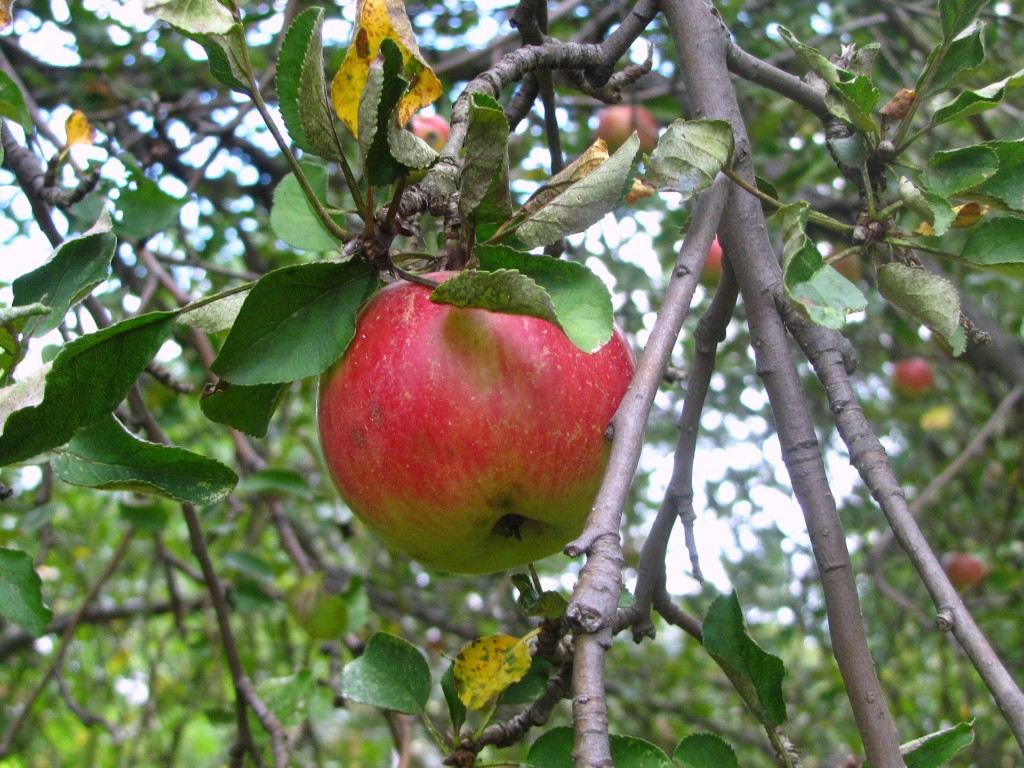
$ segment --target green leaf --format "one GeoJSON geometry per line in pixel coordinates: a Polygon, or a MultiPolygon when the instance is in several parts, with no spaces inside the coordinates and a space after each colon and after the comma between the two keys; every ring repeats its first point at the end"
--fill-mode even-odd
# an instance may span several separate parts
{"type": "Polygon", "coordinates": [[[965,245],[961,255],[965,260],[976,266],[986,269],[1024,278],[1024,221],[1018,218],[1006,216],[992,219],[975,228],[965,245]]]}
{"type": "Polygon", "coordinates": [[[556,195],[528,213],[527,217],[515,234],[527,249],[552,243],[568,235],[583,231],[599,221],[622,201],[634,177],[639,146],[639,140],[635,133],[609,158],[588,174],[570,184],[556,195]]]}
{"type": "Polygon", "coordinates": [[[236,20],[226,6],[217,0],[145,0],[143,7],[146,13],[175,27],[188,34],[226,34],[234,28],[236,20]]]}
{"type": "Polygon", "coordinates": [[[962,119],[989,110],[1001,104],[1008,90],[1019,87],[1024,83],[1024,68],[1005,79],[979,89],[963,91],[950,103],[936,110],[932,116],[930,124],[933,127],[957,119],[962,119]]]}
{"type": "Polygon", "coordinates": [[[203,47],[207,54],[211,71],[215,78],[232,89],[252,95],[252,78],[242,26],[227,7],[218,0],[145,0],[144,7],[146,13],[171,25],[203,47]]]}
{"type": "Polygon", "coordinates": [[[835,114],[849,123],[858,131],[865,134],[876,133],[878,129],[873,115],[873,111],[881,96],[881,91],[877,88],[869,77],[862,75],[854,75],[848,72],[840,71],[840,79],[832,85],[833,92],[826,97],[826,104],[833,98],[837,98],[841,107],[838,111],[830,110],[835,114]]]}
{"type": "Polygon", "coordinates": [[[232,291],[221,297],[202,302],[193,308],[183,312],[177,318],[178,322],[209,334],[217,334],[230,330],[248,293],[248,287],[243,291],[232,291]]]}
{"type": "Polygon", "coordinates": [[[180,502],[201,506],[217,503],[228,496],[238,481],[237,475],[224,464],[179,447],[167,446],[140,440],[128,432],[111,414],[77,433],[64,448],[58,449],[50,464],[55,472],[65,483],[104,490],[118,490],[162,496],[180,502]]]}
{"type": "Polygon", "coordinates": [[[960,325],[960,306],[959,295],[955,287],[950,281],[924,270],[897,263],[881,265],[877,271],[879,291],[886,300],[927,326],[953,348],[953,355],[961,355],[965,349],[966,340],[964,332],[960,325]]]}
{"type": "Polygon", "coordinates": [[[0,547],[0,615],[19,625],[34,636],[41,636],[52,618],[52,612],[43,604],[40,586],[41,581],[34,568],[32,557],[18,550],[0,547]]]}
{"type": "Polygon", "coordinates": [[[936,153],[929,161],[929,166],[922,180],[927,188],[939,195],[950,197],[978,186],[996,174],[999,168],[999,157],[994,149],[985,145],[974,145],[936,153]]]}
{"type": "Polygon", "coordinates": [[[866,300],[860,290],[836,270],[826,265],[820,253],[806,235],[808,208],[807,203],[799,203],[781,208],[778,213],[783,229],[783,278],[786,294],[798,309],[816,323],[825,327],[837,329],[844,325],[848,314],[863,310],[866,306],[866,300]]]}
{"type": "MultiPolygon", "coordinates": [[[[946,763],[953,757],[972,743],[974,739],[973,723],[960,723],[954,726],[930,734],[901,745],[900,750],[907,768],[938,768],[946,763]]],[[[871,768],[866,760],[862,768],[871,768]]]]}
{"type": "Polygon", "coordinates": [[[680,193],[685,201],[708,187],[720,171],[732,165],[734,138],[730,125],[724,121],[708,120],[690,121],[678,120],[671,124],[661,137],[649,160],[644,178],[647,183],[659,189],[668,189],[680,193]]]}
{"type": "Polygon", "coordinates": [[[407,172],[407,168],[393,157],[389,139],[389,127],[402,96],[406,93],[409,83],[402,77],[403,59],[398,44],[386,37],[381,43],[379,57],[370,66],[358,113],[358,132],[364,175],[367,183],[373,186],[389,185],[407,172]]]}
{"type": "Polygon", "coordinates": [[[0,391],[0,419],[4,424],[0,440],[0,466],[27,459],[65,443],[79,430],[113,411],[163,344],[173,327],[175,312],[156,312],[141,315],[79,338],[65,345],[49,367],[39,370],[45,381],[32,377],[0,391]],[[18,389],[27,382],[27,389],[18,389]]]}
{"type": "Polygon", "coordinates": [[[508,314],[530,316],[545,320],[558,326],[558,318],[549,294],[531,278],[515,270],[501,269],[494,272],[466,270],[448,279],[431,293],[430,298],[433,302],[467,308],[475,308],[508,314]]]}
{"type": "Polygon", "coordinates": [[[823,54],[818,50],[799,41],[790,30],[780,25],[777,29],[779,34],[786,43],[807,67],[830,86],[838,81],[840,76],[840,69],[823,54]]]}
{"type": "Polygon", "coordinates": [[[995,153],[998,164],[997,171],[983,182],[969,190],[969,196],[973,199],[980,198],[993,205],[1002,208],[1007,208],[1024,213],[1024,140],[987,142],[984,146],[995,153]]]}
{"type": "Polygon", "coordinates": [[[115,205],[120,217],[114,224],[114,231],[119,237],[137,240],[144,240],[166,229],[179,219],[184,200],[166,192],[154,181],[146,176],[140,168],[128,163],[128,186],[120,189],[115,205]]]}
{"type": "Polygon", "coordinates": [[[297,498],[304,498],[308,496],[310,488],[309,479],[295,470],[278,468],[268,468],[253,472],[242,479],[236,489],[238,493],[267,494],[290,496],[297,498]]]}
{"type": "Polygon", "coordinates": [[[901,749],[907,768],[937,768],[944,764],[974,741],[973,723],[960,723],[954,726],[938,731],[902,745],[901,749]]]}
{"type": "Polygon", "coordinates": [[[501,105],[491,97],[484,94],[474,93],[470,100],[469,121],[465,143],[465,156],[460,180],[459,211],[464,220],[478,220],[477,213],[482,201],[486,201],[482,212],[483,218],[494,220],[506,218],[513,210],[508,183],[508,153],[507,148],[510,126],[501,105]]]}
{"type": "Polygon", "coordinates": [[[343,154],[334,125],[334,115],[328,100],[323,58],[322,31],[324,13],[322,8],[310,8],[297,15],[289,27],[281,47],[277,72],[277,84],[282,119],[293,141],[300,149],[330,160],[339,160],[343,154]]]}
{"type": "Polygon", "coordinates": [[[130,504],[124,501],[119,503],[118,508],[120,518],[130,525],[147,532],[158,533],[165,529],[170,519],[170,515],[166,503],[148,499],[146,503],[139,503],[133,498],[130,504]]]}
{"type": "Polygon", "coordinates": [[[551,619],[556,619],[564,616],[568,605],[566,598],[556,591],[549,591],[537,592],[530,575],[525,573],[516,573],[511,576],[512,584],[521,592],[517,600],[517,607],[524,616],[540,616],[551,619]]]}
{"type": "Polygon", "coordinates": [[[588,352],[594,352],[610,339],[614,328],[613,308],[607,287],[597,275],[580,263],[546,256],[535,256],[504,246],[478,246],[474,251],[482,269],[490,271],[515,270],[533,279],[549,296],[557,318],[557,323],[577,347],[588,352]]]}
{"type": "Polygon", "coordinates": [[[12,287],[15,307],[41,302],[49,307],[48,313],[26,324],[26,335],[40,336],[58,327],[71,307],[91,292],[94,287],[107,278],[117,239],[110,231],[110,221],[105,217],[103,221],[84,235],[66,240],[54,251],[46,264],[13,280],[12,287]]]}
{"type": "Polygon", "coordinates": [[[211,369],[235,385],[250,385],[288,382],[319,374],[340,357],[354,335],[356,311],[377,287],[377,279],[372,269],[362,261],[316,262],[285,267],[265,274],[249,292],[236,321],[211,369]]]}
{"type": "Polygon", "coordinates": [[[980,23],[965,30],[949,43],[948,48],[939,43],[931,52],[925,68],[919,77],[916,86],[918,99],[922,99],[941,91],[972,73],[983,63],[985,56],[983,31],[985,25],[980,23]],[[924,90],[925,80],[934,68],[934,73],[924,90]]]}
{"type": "Polygon", "coordinates": [[[0,377],[9,378],[12,372],[24,357],[27,345],[27,339],[23,338],[23,332],[26,325],[33,317],[47,315],[52,311],[49,306],[36,302],[22,306],[10,308],[0,306],[0,377]]]}
{"type": "MultiPolygon", "coordinates": [[[[572,752],[574,744],[573,730],[568,727],[556,727],[541,735],[531,746],[525,764],[531,768],[573,768],[572,752]]],[[[611,755],[614,765],[623,768],[675,768],[670,758],[660,748],[639,738],[612,734],[609,738],[611,755]]]]}
{"type": "MultiPolygon", "coordinates": [[[[9,75],[4,72],[0,72],[0,118],[7,118],[18,124],[27,132],[31,133],[33,129],[32,121],[21,91],[9,75]]],[[[2,159],[2,148],[0,148],[0,159],[2,159]]]]}
{"type": "Polygon", "coordinates": [[[981,9],[986,4],[987,0],[939,0],[938,5],[943,35],[943,39],[949,40],[955,37],[972,23],[981,9]]]}
{"type": "Polygon", "coordinates": [[[762,650],[749,635],[737,596],[734,590],[731,594],[718,596],[709,608],[703,626],[703,645],[727,675],[749,709],[765,727],[776,728],[786,720],[786,709],[781,686],[785,670],[782,660],[762,650]]]}
{"type": "Polygon", "coordinates": [[[673,759],[682,768],[739,768],[739,763],[732,747],[716,734],[705,732],[692,734],[680,741],[673,754],[673,759]]]}
{"type": "MultiPolygon", "coordinates": [[[[305,194],[294,174],[290,173],[280,181],[274,191],[270,219],[270,225],[276,236],[292,247],[302,250],[315,252],[338,251],[340,244],[324,227],[305,194]]],[[[327,204],[328,172],[324,166],[311,162],[301,162],[303,174],[320,202],[327,204]]]]}
{"type": "Polygon", "coordinates": [[[453,727],[453,733],[458,735],[466,719],[467,709],[460,699],[455,687],[454,670],[455,665],[453,661],[443,674],[440,681],[443,695],[446,702],[453,727]]]}
{"type": "Polygon", "coordinates": [[[368,641],[363,655],[346,665],[342,670],[341,689],[345,697],[357,702],[408,714],[418,714],[425,708],[430,692],[430,671],[426,661],[416,647],[399,637],[383,632],[376,632],[368,641]]]}
{"type": "Polygon", "coordinates": [[[915,185],[907,178],[901,177],[898,184],[898,189],[900,197],[908,209],[932,225],[935,236],[941,236],[946,233],[957,216],[945,197],[919,187],[915,185]]]}
{"type": "Polygon", "coordinates": [[[234,385],[222,380],[216,386],[212,392],[203,395],[200,400],[200,408],[205,416],[212,421],[229,426],[254,437],[264,437],[276,410],[289,388],[289,383],[273,383],[248,386],[234,385]]]}

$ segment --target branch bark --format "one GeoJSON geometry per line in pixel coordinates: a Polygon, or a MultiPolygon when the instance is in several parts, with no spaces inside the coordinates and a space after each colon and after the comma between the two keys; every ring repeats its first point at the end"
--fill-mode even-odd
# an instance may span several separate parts
{"type": "MultiPolygon", "coordinates": [[[[737,188],[732,191],[728,212],[718,236],[733,265],[747,310],[758,375],[762,378],[774,413],[785,462],[796,497],[803,511],[823,586],[834,653],[864,745],[866,756],[875,768],[903,768],[898,733],[887,706],[867,644],[855,581],[842,527],[828,483],[822,455],[790,348],[787,333],[774,303],[772,290],[781,283],[780,269],[768,241],[763,213],[757,200],[737,188]]],[[[664,11],[683,71],[683,77],[696,117],[726,119],[732,125],[736,141],[735,171],[750,183],[754,182],[749,141],[726,65],[730,38],[713,6],[700,0],[666,3],[664,11]]]]}

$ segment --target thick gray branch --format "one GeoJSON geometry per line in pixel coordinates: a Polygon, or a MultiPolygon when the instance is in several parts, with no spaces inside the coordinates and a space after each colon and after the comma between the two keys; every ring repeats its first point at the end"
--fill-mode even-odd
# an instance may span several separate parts
{"type": "MultiPolygon", "coordinates": [[[[760,202],[737,188],[731,194],[729,210],[719,229],[719,238],[735,270],[747,312],[757,366],[770,400],[793,489],[804,515],[823,585],[833,647],[869,761],[877,768],[903,768],[898,734],[884,698],[868,648],[859,601],[844,533],[829,486],[806,398],[802,389],[785,328],[775,307],[772,291],[782,278],[768,239],[760,202]]],[[[711,4],[697,0],[666,3],[664,10],[683,71],[683,77],[696,117],[724,119],[732,124],[736,140],[736,172],[753,184],[754,179],[746,131],[727,68],[728,33],[711,4]]]]}

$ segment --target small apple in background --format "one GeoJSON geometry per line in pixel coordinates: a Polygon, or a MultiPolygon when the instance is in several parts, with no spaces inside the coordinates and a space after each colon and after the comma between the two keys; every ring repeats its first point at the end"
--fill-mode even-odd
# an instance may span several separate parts
{"type": "Polygon", "coordinates": [[[610,153],[614,153],[636,130],[639,139],[641,152],[651,154],[658,142],[659,126],[651,113],[643,106],[620,104],[607,107],[598,112],[598,121],[597,136],[606,142],[610,153]]]}
{"type": "Polygon", "coordinates": [[[716,235],[710,248],[700,276],[699,282],[706,287],[712,287],[717,285],[720,280],[723,269],[722,261],[723,251],[716,235]]]}
{"type": "MultiPolygon", "coordinates": [[[[354,337],[344,356],[321,377],[318,402],[320,440],[329,471],[345,503],[370,528],[395,549],[431,567],[454,573],[488,573],[520,565],[559,551],[582,531],[603,476],[611,446],[605,433],[636,367],[631,350],[618,329],[604,346],[590,355],[581,351],[553,324],[536,318],[432,303],[429,286],[399,281],[379,291],[360,312],[354,337]]],[[[457,273],[443,272],[428,276],[440,283],[457,273]]]]}
{"type": "Polygon", "coordinates": [[[444,118],[437,114],[425,115],[416,114],[410,122],[409,127],[413,134],[423,140],[433,149],[437,152],[441,151],[448,140],[450,128],[449,124],[444,118]]]}
{"type": "Polygon", "coordinates": [[[863,276],[863,263],[861,258],[858,254],[854,253],[830,265],[848,280],[853,283],[860,281],[863,276]]]}
{"type": "Polygon", "coordinates": [[[930,364],[925,358],[915,357],[897,361],[894,365],[892,380],[894,388],[902,394],[915,397],[928,393],[934,387],[934,378],[930,364]]]}
{"type": "Polygon", "coordinates": [[[988,574],[989,570],[986,564],[970,554],[963,552],[949,553],[943,557],[943,567],[952,585],[958,590],[968,589],[981,583],[988,574]]]}

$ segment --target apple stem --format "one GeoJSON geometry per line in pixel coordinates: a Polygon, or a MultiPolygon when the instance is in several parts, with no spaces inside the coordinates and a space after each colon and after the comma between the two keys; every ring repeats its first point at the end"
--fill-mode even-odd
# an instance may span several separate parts
{"type": "Polygon", "coordinates": [[[538,573],[533,562],[529,562],[527,566],[535,588],[538,593],[544,592],[543,590],[538,573]]]}

